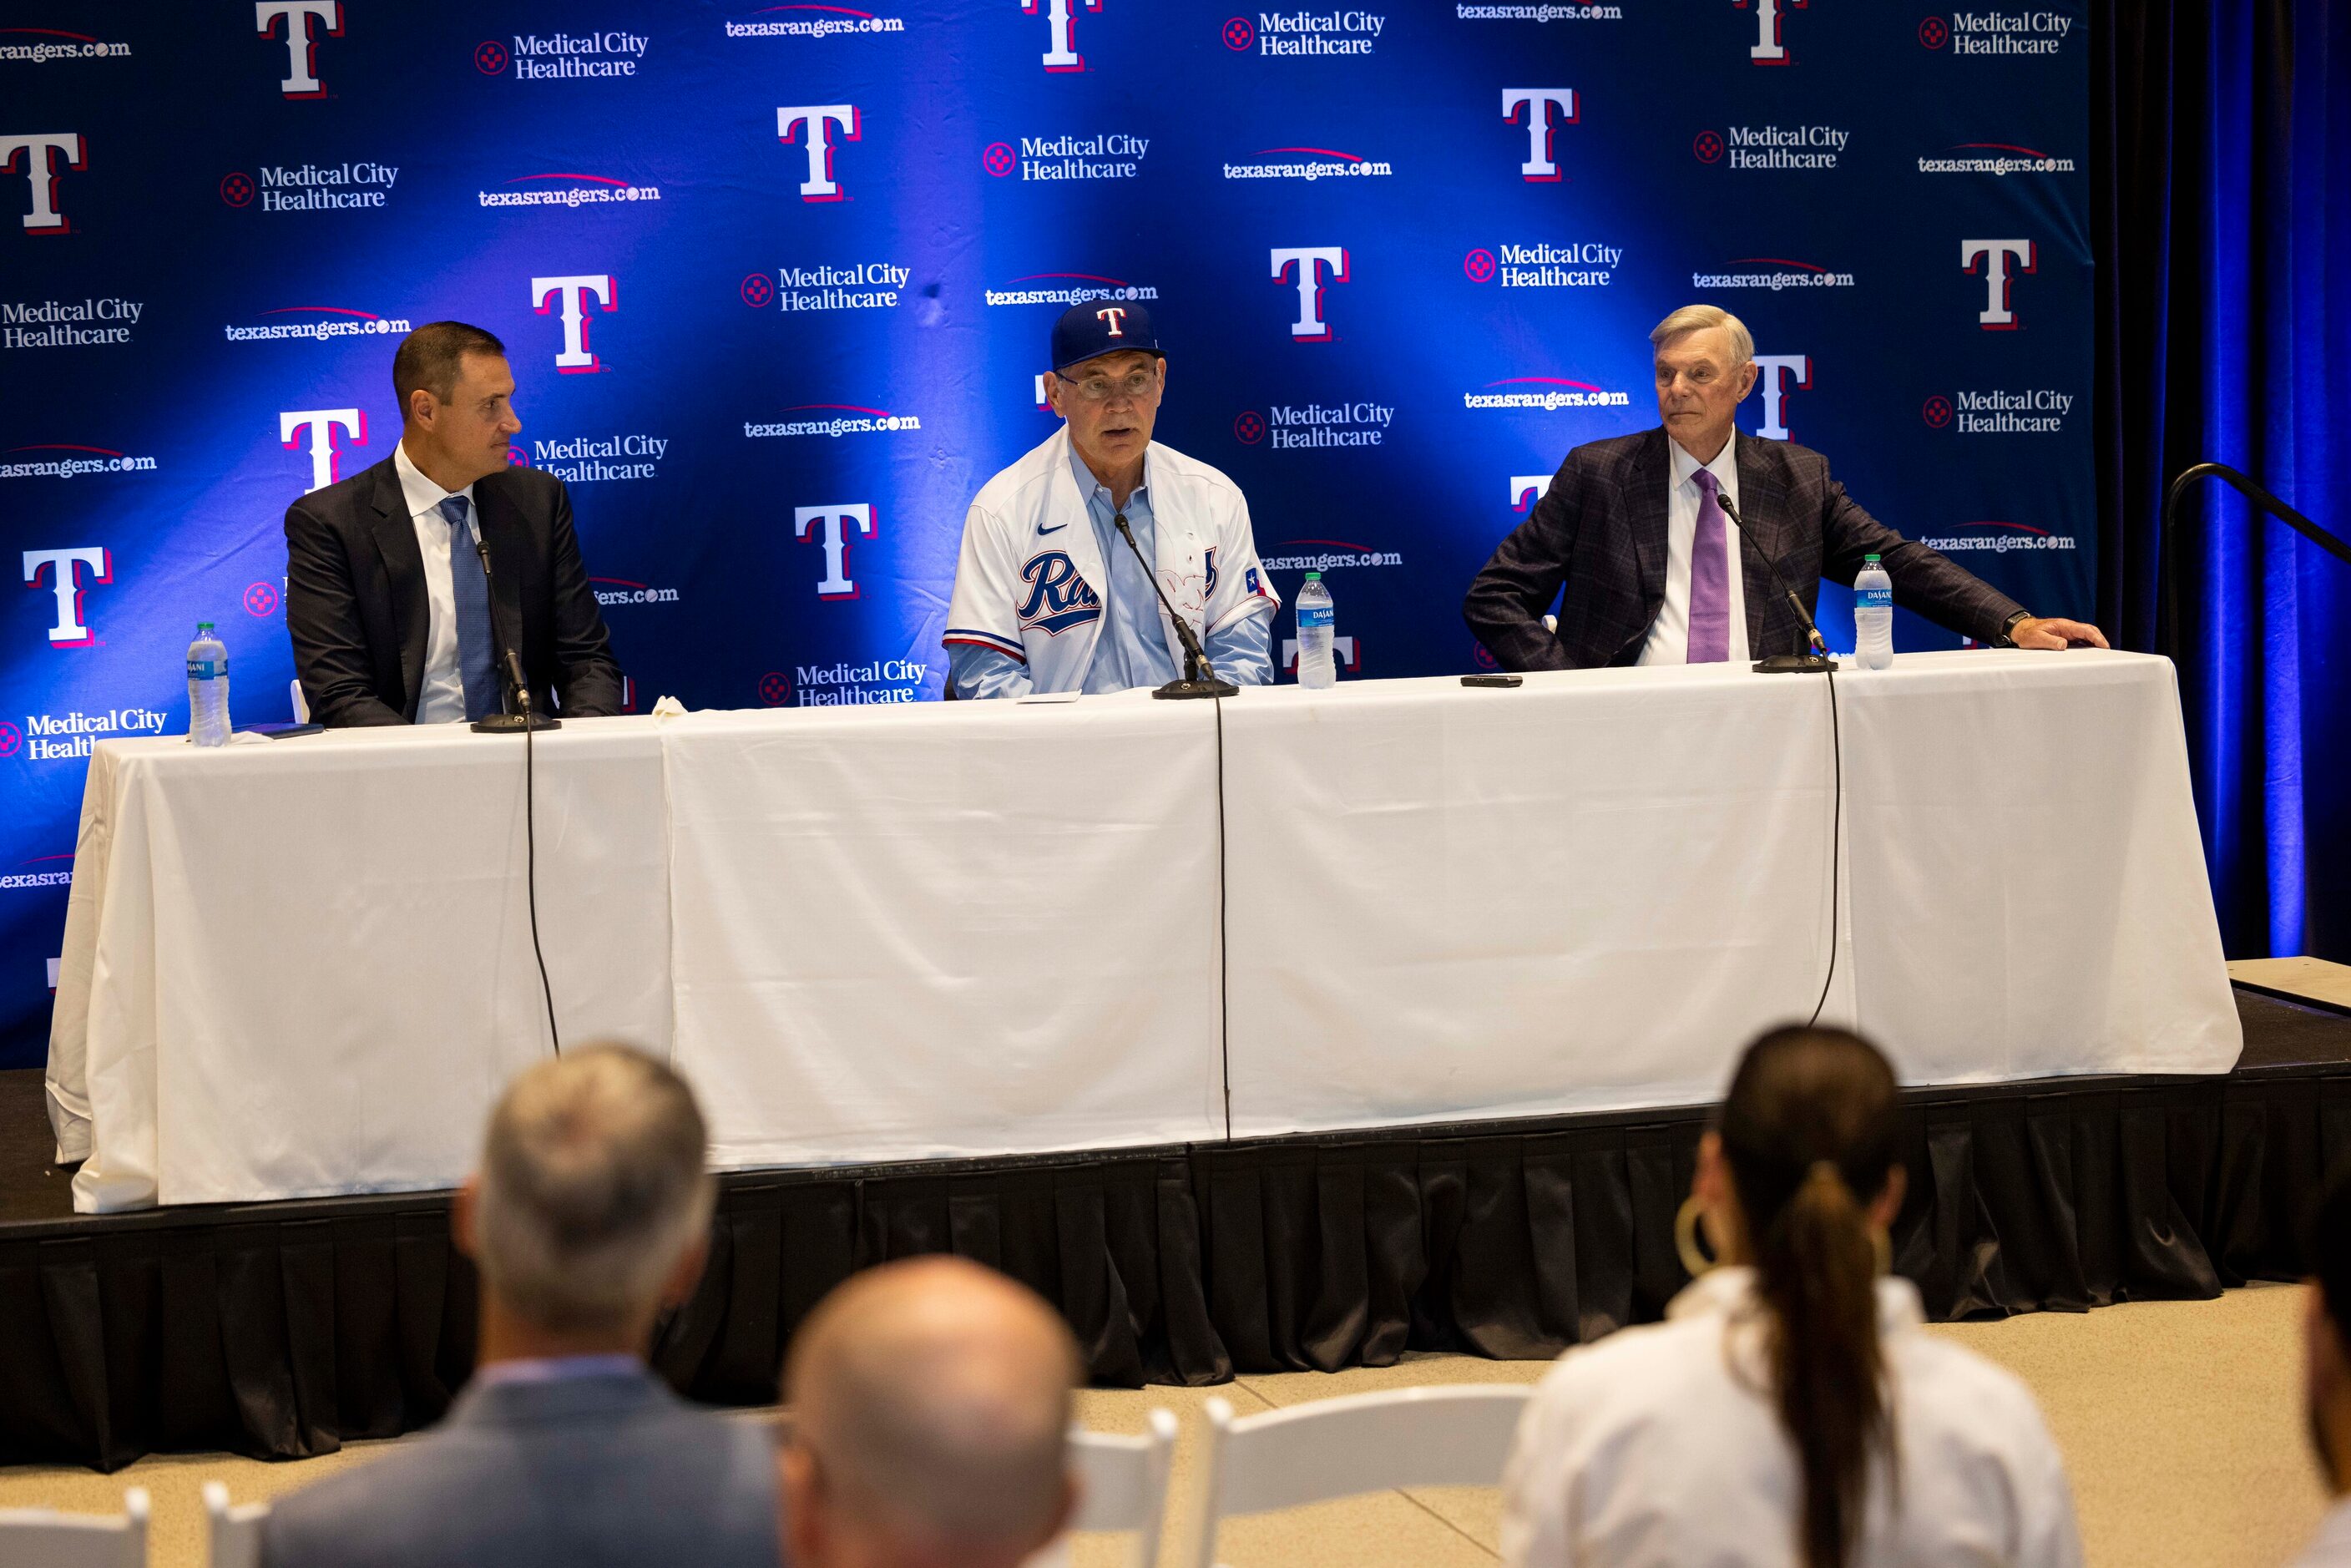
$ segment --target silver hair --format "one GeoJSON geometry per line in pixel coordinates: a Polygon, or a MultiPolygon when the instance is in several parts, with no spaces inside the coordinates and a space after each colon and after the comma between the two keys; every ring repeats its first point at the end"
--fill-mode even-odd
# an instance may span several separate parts
{"type": "Polygon", "coordinates": [[[650,1308],[682,1256],[710,1227],[716,1187],[706,1170],[706,1127],[689,1086],[666,1066],[626,1046],[594,1045],[536,1065],[514,1080],[492,1114],[482,1154],[476,1207],[478,1263],[486,1282],[510,1309],[544,1328],[578,1331],[619,1328],[650,1308]]]}
{"type": "Polygon", "coordinates": [[[1735,369],[1752,360],[1753,340],[1749,329],[1735,316],[1717,307],[1695,303],[1675,309],[1651,331],[1650,342],[1660,349],[1674,339],[1692,331],[1720,328],[1729,331],[1733,351],[1732,364],[1725,369],[1735,369]]]}

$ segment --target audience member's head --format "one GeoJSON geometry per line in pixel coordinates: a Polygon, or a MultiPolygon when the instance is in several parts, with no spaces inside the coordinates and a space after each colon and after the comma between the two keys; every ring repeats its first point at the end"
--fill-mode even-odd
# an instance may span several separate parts
{"type": "Polygon", "coordinates": [[[2351,1492],[2351,1163],[2334,1170],[2304,1218],[2303,1245],[2311,1287],[2305,1308],[2305,1402],[2312,1440],[2330,1491],[2338,1496],[2351,1492]]]}
{"type": "Polygon", "coordinates": [[[793,1430],[779,1457],[789,1560],[799,1568],[1010,1568],[1061,1534],[1076,1501],[1065,1440],[1081,1364],[1073,1339],[1052,1308],[1029,1290],[978,1265],[943,1256],[882,1266],[852,1278],[820,1302],[793,1341],[783,1382],[793,1430]]]}
{"type": "Polygon", "coordinates": [[[1696,1193],[1723,1262],[1751,1266],[1762,1306],[1771,1392],[1800,1457],[1803,1481],[1799,1542],[1807,1568],[1843,1568],[1863,1523],[1872,1451],[1889,1441],[1891,1429],[1878,1333],[1876,1284],[1904,1190],[1904,1172],[1896,1163],[1897,1082],[1878,1050],[1854,1034],[1835,1029],[1788,1028],[1767,1033],[1749,1048],[1737,1070],[1717,1125],[1703,1140],[1696,1193]]]}
{"type": "Polygon", "coordinates": [[[705,1124],[689,1087],[666,1066],[626,1047],[595,1044],[539,1063],[516,1078],[492,1113],[478,1170],[458,1197],[456,1237],[480,1270],[483,1288],[482,1360],[603,1349],[643,1352],[657,1316],[690,1296],[705,1260],[715,1190],[706,1170],[705,1124]]]}

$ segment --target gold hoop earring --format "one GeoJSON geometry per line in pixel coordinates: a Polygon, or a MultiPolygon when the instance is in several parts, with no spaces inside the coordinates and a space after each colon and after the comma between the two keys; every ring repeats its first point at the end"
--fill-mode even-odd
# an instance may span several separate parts
{"type": "Polygon", "coordinates": [[[1889,1231],[1886,1228],[1874,1227],[1868,1230],[1875,1254],[1876,1275],[1881,1278],[1888,1276],[1893,1272],[1893,1260],[1889,1231]]]}
{"type": "Polygon", "coordinates": [[[1685,1199],[1677,1212],[1675,1222],[1675,1242],[1679,1258],[1687,1272],[1694,1279],[1702,1276],[1717,1266],[1719,1260],[1707,1258],[1699,1248],[1698,1231],[1702,1209],[1699,1198],[1694,1194],[1685,1199]]]}

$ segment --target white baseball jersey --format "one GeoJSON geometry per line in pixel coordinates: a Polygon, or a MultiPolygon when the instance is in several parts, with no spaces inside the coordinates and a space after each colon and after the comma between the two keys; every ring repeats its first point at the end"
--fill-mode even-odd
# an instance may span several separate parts
{"type": "MultiPolygon", "coordinates": [[[[968,511],[943,642],[992,649],[1026,664],[1033,692],[1081,690],[1103,620],[1100,587],[1108,580],[1092,520],[1076,482],[1066,425],[984,485],[968,511]]],[[[1155,523],[1154,564],[1161,589],[1203,640],[1248,616],[1273,616],[1280,602],[1259,562],[1246,502],[1238,486],[1222,472],[1155,442],[1147,449],[1145,467],[1155,523]]],[[[1163,609],[1159,618],[1172,660],[1182,668],[1182,643],[1163,609]]]]}

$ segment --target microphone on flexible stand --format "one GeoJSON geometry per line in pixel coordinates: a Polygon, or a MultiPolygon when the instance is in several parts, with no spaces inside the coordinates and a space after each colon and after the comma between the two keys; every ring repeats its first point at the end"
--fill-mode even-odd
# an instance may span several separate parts
{"type": "Polygon", "coordinates": [[[504,641],[496,612],[495,581],[486,539],[477,525],[475,529],[475,545],[482,564],[489,606],[489,618],[494,656],[507,696],[506,706],[512,709],[475,721],[470,727],[475,733],[511,733],[559,728],[560,719],[533,711],[530,690],[517,655],[504,641]]]}
{"type": "Polygon", "coordinates": [[[1143,566],[1159,601],[1174,622],[1185,651],[1186,667],[1183,678],[1166,684],[1154,691],[1155,699],[1219,698],[1237,695],[1239,688],[1217,676],[1189,622],[1176,612],[1160,585],[1152,563],[1144,556],[1123,510],[1114,514],[1113,524],[1143,566]]]}
{"type": "MultiPolygon", "coordinates": [[[[1775,654],[1757,661],[1751,667],[1755,673],[1834,673],[1834,662],[1829,655],[1825,641],[1801,598],[1791,589],[1774,557],[1759,543],[1757,554],[1764,560],[1774,582],[1794,612],[1805,632],[1810,652],[1775,654]]],[[[1749,532],[1734,501],[1727,491],[1718,489],[1714,498],[1724,513],[1745,536],[1749,532]]]]}

